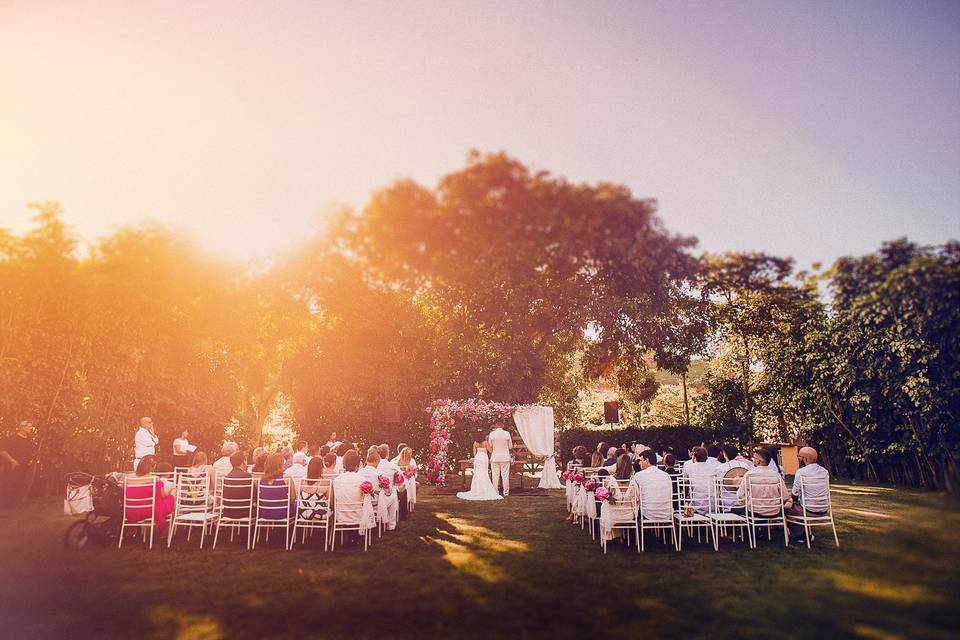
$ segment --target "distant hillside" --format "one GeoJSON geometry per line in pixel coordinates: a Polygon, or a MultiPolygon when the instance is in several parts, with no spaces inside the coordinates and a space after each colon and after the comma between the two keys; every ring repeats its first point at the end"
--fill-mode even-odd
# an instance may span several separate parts
{"type": "MultiPolygon", "coordinates": [[[[691,363],[688,373],[688,386],[692,386],[697,385],[706,373],[709,363],[705,360],[696,360],[691,363]]],[[[661,370],[656,370],[654,375],[657,383],[661,385],[679,385],[679,377],[667,371],[661,370]]]]}

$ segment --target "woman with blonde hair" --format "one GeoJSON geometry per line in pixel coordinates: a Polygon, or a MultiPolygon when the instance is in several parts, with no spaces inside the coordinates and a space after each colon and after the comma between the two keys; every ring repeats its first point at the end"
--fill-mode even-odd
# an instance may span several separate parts
{"type": "Polygon", "coordinates": [[[209,465],[207,455],[202,451],[196,451],[193,456],[192,463],[187,469],[185,474],[190,475],[207,475],[209,491],[212,495],[215,489],[215,472],[212,465],[209,465]]]}

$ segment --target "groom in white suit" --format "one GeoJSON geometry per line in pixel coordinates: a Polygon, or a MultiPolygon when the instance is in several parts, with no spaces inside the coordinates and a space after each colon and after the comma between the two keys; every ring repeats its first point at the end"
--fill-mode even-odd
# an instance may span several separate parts
{"type": "Polygon", "coordinates": [[[498,422],[495,429],[489,434],[488,438],[492,451],[490,457],[491,472],[494,488],[499,490],[500,483],[502,479],[503,488],[502,495],[506,498],[509,494],[510,452],[512,448],[512,439],[509,433],[498,422]]]}

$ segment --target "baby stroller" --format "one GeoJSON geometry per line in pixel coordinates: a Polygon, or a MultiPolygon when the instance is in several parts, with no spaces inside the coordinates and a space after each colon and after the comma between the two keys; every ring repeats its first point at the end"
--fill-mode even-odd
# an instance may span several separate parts
{"type": "Polygon", "coordinates": [[[106,547],[117,543],[120,528],[123,504],[121,485],[114,473],[99,477],[93,477],[88,474],[71,474],[68,478],[68,483],[77,481],[76,475],[86,475],[90,480],[89,484],[93,503],[93,510],[87,513],[83,519],[73,522],[67,529],[64,535],[64,547],[70,549],[81,549],[91,542],[100,546],[106,547]]]}

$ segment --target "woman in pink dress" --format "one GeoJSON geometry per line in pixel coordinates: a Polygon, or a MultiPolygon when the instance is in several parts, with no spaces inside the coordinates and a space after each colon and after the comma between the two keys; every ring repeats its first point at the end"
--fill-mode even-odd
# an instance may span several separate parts
{"type": "MultiPolygon", "coordinates": [[[[168,516],[174,511],[175,503],[174,488],[167,490],[160,478],[155,478],[154,489],[155,493],[154,516],[154,521],[161,533],[165,530],[168,516]]],[[[152,455],[146,455],[140,461],[136,471],[136,477],[147,477],[155,470],[157,463],[156,457],[152,455]]],[[[149,484],[128,485],[126,489],[128,498],[144,498],[150,495],[151,488],[149,484]]],[[[126,518],[135,521],[150,518],[150,508],[146,506],[140,507],[127,507],[126,518]]]]}

